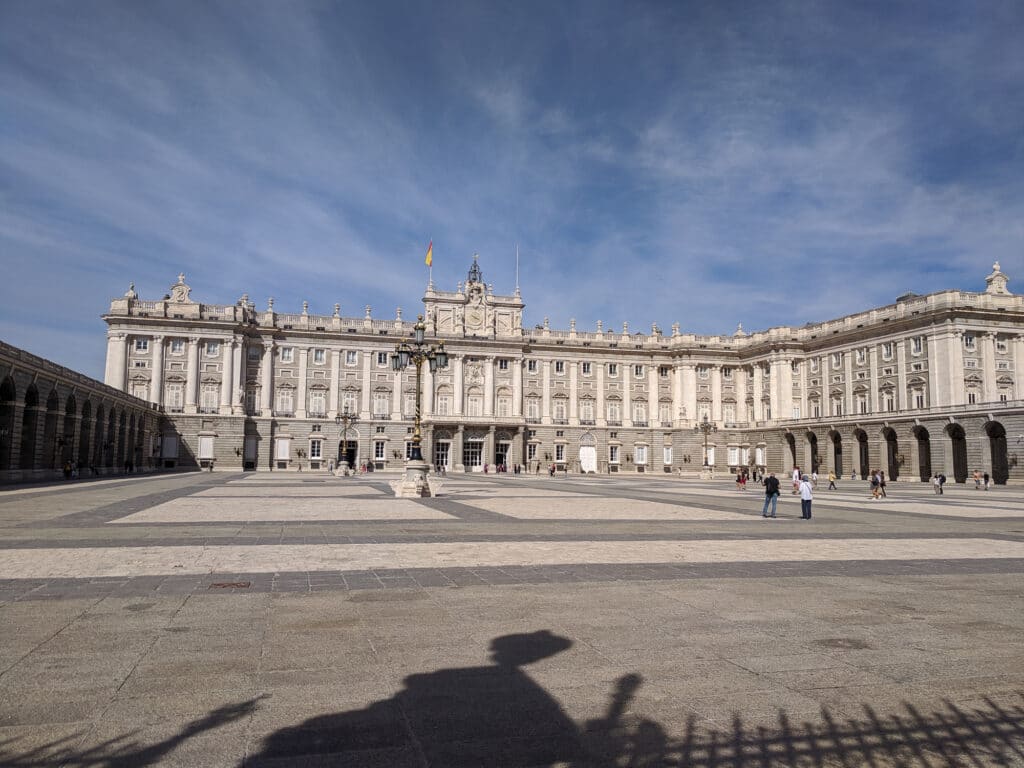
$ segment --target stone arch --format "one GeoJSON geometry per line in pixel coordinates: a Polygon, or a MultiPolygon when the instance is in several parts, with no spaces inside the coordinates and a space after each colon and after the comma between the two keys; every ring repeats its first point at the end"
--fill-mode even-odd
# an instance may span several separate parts
{"type": "Polygon", "coordinates": [[[93,437],[93,445],[91,453],[89,465],[91,470],[95,473],[95,467],[103,465],[103,456],[105,441],[104,433],[106,413],[103,405],[101,402],[97,407],[95,421],[95,429],[93,437]]]}
{"type": "Polygon", "coordinates": [[[809,457],[810,471],[814,473],[818,472],[821,459],[819,452],[818,437],[813,431],[806,432],[806,439],[809,451],[809,457]]]}
{"type": "Polygon", "coordinates": [[[928,482],[933,475],[931,457],[930,435],[927,429],[920,425],[913,427],[912,433],[917,443],[918,471],[921,481],[928,482]]]}
{"type": "Polygon", "coordinates": [[[0,384],[0,471],[11,469],[11,461],[13,445],[15,415],[17,391],[13,378],[8,374],[0,384]]]}
{"type": "Polygon", "coordinates": [[[841,434],[835,430],[831,430],[828,434],[832,447],[832,468],[836,475],[841,477],[844,471],[843,454],[843,446],[841,434]]]}
{"type": "Polygon", "coordinates": [[[795,466],[798,464],[797,459],[797,454],[796,439],[794,434],[788,431],[783,435],[787,444],[791,460],[791,466],[795,466]]]}
{"type": "Polygon", "coordinates": [[[74,443],[77,412],[77,401],[73,394],[69,394],[65,401],[64,414],[62,429],[58,442],[61,447],[61,466],[74,460],[75,456],[74,443]]]}
{"type": "Polygon", "coordinates": [[[116,466],[121,467],[124,465],[126,453],[126,413],[122,408],[118,422],[117,441],[117,461],[116,466]]]}
{"type": "Polygon", "coordinates": [[[890,427],[885,427],[881,430],[881,434],[886,444],[885,458],[886,466],[885,472],[888,480],[895,481],[899,478],[899,458],[900,456],[898,438],[894,429],[890,427]]]}
{"type": "Polygon", "coordinates": [[[870,454],[868,436],[865,430],[859,428],[854,430],[853,434],[857,444],[857,468],[861,479],[866,479],[870,470],[870,454]]]}
{"type": "Polygon", "coordinates": [[[39,421],[39,396],[37,386],[33,383],[26,389],[21,428],[21,441],[19,453],[19,468],[25,470],[35,469],[37,464],[36,452],[39,421]]]}
{"type": "Polygon", "coordinates": [[[985,431],[989,441],[992,481],[997,484],[1005,485],[1009,475],[1009,468],[1006,433],[1005,427],[998,421],[990,421],[985,424],[985,431]]]}
{"type": "Polygon", "coordinates": [[[80,471],[90,464],[90,454],[93,425],[92,424],[92,406],[90,401],[86,399],[82,406],[80,422],[77,457],[77,461],[79,465],[80,471]]]}
{"type": "Polygon", "coordinates": [[[57,453],[57,436],[59,412],[59,398],[56,389],[52,389],[47,398],[45,409],[43,440],[43,459],[42,464],[45,468],[52,469],[56,467],[58,458],[57,453]]]}
{"type": "Polygon", "coordinates": [[[114,465],[114,454],[116,435],[116,428],[117,422],[115,409],[112,405],[108,417],[104,437],[105,437],[103,457],[103,463],[105,467],[109,468],[114,465]]]}
{"type": "Polygon", "coordinates": [[[959,424],[954,422],[949,424],[944,430],[949,443],[949,453],[950,459],[947,466],[950,470],[956,483],[965,483],[968,475],[968,465],[966,435],[964,428],[959,424]]]}

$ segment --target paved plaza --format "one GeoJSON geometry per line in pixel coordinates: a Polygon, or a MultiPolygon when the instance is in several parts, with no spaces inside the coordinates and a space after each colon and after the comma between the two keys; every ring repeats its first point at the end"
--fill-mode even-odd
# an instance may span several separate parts
{"type": "Polygon", "coordinates": [[[112,479],[0,491],[0,766],[732,766],[1024,766],[1024,491],[949,487],[941,497],[921,483],[891,483],[887,500],[869,500],[866,482],[843,480],[834,492],[819,484],[812,521],[804,521],[785,481],[777,520],[762,519],[759,486],[739,493],[728,477],[706,482],[667,477],[448,476],[437,499],[393,499],[386,474],[346,478],[309,473],[200,473],[112,479]]]}

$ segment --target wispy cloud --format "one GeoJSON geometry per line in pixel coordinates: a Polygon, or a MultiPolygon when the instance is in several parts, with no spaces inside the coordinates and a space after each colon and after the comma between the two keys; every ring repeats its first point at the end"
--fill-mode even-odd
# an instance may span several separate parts
{"type": "Polygon", "coordinates": [[[402,3],[376,6],[260,3],[96,3],[86,15],[61,2],[9,4],[0,12],[0,194],[0,246],[9,275],[0,314],[4,338],[96,375],[102,370],[104,308],[133,279],[143,296],[159,296],[183,269],[200,301],[233,302],[243,292],[287,311],[306,301],[326,313],[336,301],[356,315],[369,303],[380,316],[417,307],[425,281],[421,259],[427,238],[435,240],[435,283],[453,287],[478,251],[486,277],[502,292],[512,289],[515,243],[521,247],[527,322],[610,326],[649,330],[651,322],[706,333],[804,323],[884,303],[905,291],[978,286],[995,258],[1014,276],[1024,235],[1024,52],[1024,9],[995,0],[981,4],[902,5],[793,2],[763,6],[729,2],[679,5],[595,3],[486,5],[402,3]],[[62,344],[59,328],[75,328],[77,337],[62,344]]]}

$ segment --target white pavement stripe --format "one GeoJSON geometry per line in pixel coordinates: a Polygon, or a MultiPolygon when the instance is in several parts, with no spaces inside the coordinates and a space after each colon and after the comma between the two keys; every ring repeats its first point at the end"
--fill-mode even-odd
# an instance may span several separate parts
{"type": "Polygon", "coordinates": [[[979,538],[951,539],[742,540],[576,542],[556,541],[499,542],[465,542],[390,544],[128,547],[29,549],[0,550],[0,578],[68,578],[223,573],[256,573],[413,568],[444,568],[575,564],[781,562],[875,560],[1024,559],[1024,542],[979,538]]]}
{"type": "Polygon", "coordinates": [[[750,520],[750,513],[744,513],[715,510],[642,500],[609,499],[590,496],[585,498],[527,499],[511,505],[506,499],[481,500],[477,499],[463,501],[467,505],[519,519],[536,520],[667,520],[690,521],[725,521],[750,520]]]}
{"type": "Polygon", "coordinates": [[[389,520],[454,520],[453,516],[404,499],[356,500],[340,498],[336,500],[279,497],[247,498],[233,503],[225,499],[206,498],[202,499],[193,496],[170,501],[110,522],[114,524],[125,524],[209,522],[235,523],[240,522],[354,521],[389,520]]]}

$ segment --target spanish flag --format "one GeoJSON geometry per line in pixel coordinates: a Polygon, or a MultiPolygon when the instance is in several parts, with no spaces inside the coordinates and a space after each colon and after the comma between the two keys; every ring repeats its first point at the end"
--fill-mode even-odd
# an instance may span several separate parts
{"type": "Polygon", "coordinates": [[[432,239],[428,246],[426,253],[425,259],[425,263],[428,267],[432,266],[432,259],[433,255],[432,246],[432,239]]]}

